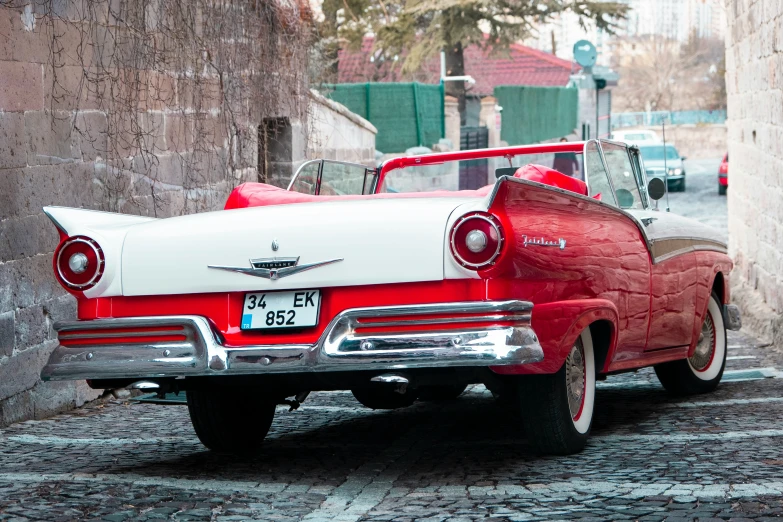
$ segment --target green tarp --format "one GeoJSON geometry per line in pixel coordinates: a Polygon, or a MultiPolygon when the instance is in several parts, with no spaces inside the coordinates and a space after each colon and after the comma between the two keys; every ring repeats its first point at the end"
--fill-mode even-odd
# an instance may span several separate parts
{"type": "Polygon", "coordinates": [[[376,141],[376,149],[385,153],[403,152],[409,148],[417,146],[431,147],[444,137],[444,91],[441,85],[413,83],[363,83],[361,84],[331,84],[322,86],[323,94],[371,122],[378,130],[376,141]]]}
{"type": "Polygon", "coordinates": [[[494,92],[498,104],[503,108],[502,115],[501,138],[510,145],[526,145],[565,136],[573,132],[577,125],[578,115],[578,89],[563,87],[544,87],[511,85],[495,87],[494,92]]]}

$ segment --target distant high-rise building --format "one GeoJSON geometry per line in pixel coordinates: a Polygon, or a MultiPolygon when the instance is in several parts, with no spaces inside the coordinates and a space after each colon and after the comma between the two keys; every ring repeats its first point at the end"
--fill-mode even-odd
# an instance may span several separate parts
{"type": "MultiPolygon", "coordinates": [[[[653,35],[660,36],[685,43],[694,31],[699,37],[724,39],[725,34],[726,16],[724,7],[721,0],[620,0],[631,8],[626,20],[621,21],[615,32],[616,37],[653,35]]],[[[536,34],[525,40],[525,44],[540,50],[552,53],[563,59],[572,59],[572,51],[574,43],[582,39],[587,39],[595,44],[599,53],[598,65],[609,65],[612,61],[612,48],[611,41],[615,36],[597,28],[594,23],[585,22],[583,28],[578,17],[572,13],[568,12],[554,18],[552,21],[538,26],[536,34]]]]}

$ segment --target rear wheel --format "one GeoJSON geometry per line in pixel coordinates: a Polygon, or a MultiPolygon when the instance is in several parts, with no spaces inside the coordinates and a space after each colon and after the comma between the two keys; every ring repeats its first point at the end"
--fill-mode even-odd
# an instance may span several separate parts
{"type": "Polygon", "coordinates": [[[727,191],[727,186],[721,185],[719,183],[718,190],[718,194],[721,195],[726,195],[727,191]]]}
{"type": "Polygon", "coordinates": [[[222,453],[248,453],[259,449],[270,428],[275,413],[276,401],[265,400],[254,396],[255,389],[231,388],[215,388],[217,389],[194,390],[187,391],[187,402],[192,424],[197,435],[202,444],[211,450],[222,453]]]}
{"type": "Polygon", "coordinates": [[[557,373],[548,375],[528,375],[520,378],[518,391],[523,423],[530,443],[541,453],[564,455],[580,452],[587,442],[592,422],[595,394],[595,363],[592,340],[589,328],[584,330],[571,349],[563,366],[557,373]]]}
{"type": "Polygon", "coordinates": [[[384,385],[379,385],[376,386],[357,388],[350,390],[355,398],[363,405],[372,409],[394,409],[411,406],[417,398],[417,393],[411,389],[407,389],[403,394],[396,391],[394,386],[384,385]]]}
{"type": "Polygon", "coordinates": [[[704,320],[694,354],[688,359],[669,362],[655,366],[656,375],[665,389],[671,393],[679,395],[687,395],[704,393],[712,391],[718,386],[724,371],[727,352],[727,342],[725,325],[720,302],[716,294],[712,293],[709,300],[707,313],[704,320]]]}

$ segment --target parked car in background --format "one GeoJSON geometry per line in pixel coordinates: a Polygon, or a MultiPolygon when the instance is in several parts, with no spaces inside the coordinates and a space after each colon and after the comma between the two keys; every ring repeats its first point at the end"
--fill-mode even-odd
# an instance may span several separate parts
{"type": "Polygon", "coordinates": [[[681,157],[675,147],[670,144],[657,143],[655,144],[644,144],[639,146],[646,174],[648,178],[655,177],[668,180],[668,189],[681,192],[686,191],[686,175],[684,163],[685,157],[681,157]]]}
{"type": "Polygon", "coordinates": [[[544,453],[570,454],[585,447],[593,420],[596,381],[609,375],[652,366],[664,388],[675,394],[705,393],[719,386],[726,360],[726,330],[739,328],[739,311],[729,303],[729,275],[733,265],[719,232],[699,222],[655,209],[651,201],[664,195],[663,183],[656,178],[647,183],[637,149],[615,142],[591,141],[395,157],[376,168],[319,159],[303,164],[287,190],[259,183],[243,183],[230,194],[225,210],[163,219],[57,207],[44,209],[61,234],[54,256],[54,276],[78,301],[78,320],[54,324],[59,341],[41,375],[44,380],[85,379],[97,389],[125,387],[186,394],[193,429],[206,447],[225,453],[256,450],[267,434],[279,403],[296,408],[314,390],[350,390],[359,403],[373,409],[402,408],[417,400],[456,399],[469,384],[481,383],[501,397],[520,428],[511,432],[544,453]],[[409,182],[412,175],[428,176],[430,167],[491,158],[501,159],[496,182],[475,190],[423,192],[409,182]],[[555,152],[583,155],[586,182],[531,161],[555,152]]]}
{"type": "Polygon", "coordinates": [[[611,140],[625,142],[631,144],[635,144],[639,145],[644,144],[661,142],[656,132],[649,130],[641,130],[622,130],[614,131],[611,136],[611,140]]]}
{"type": "Polygon", "coordinates": [[[719,167],[718,174],[718,191],[719,195],[725,195],[727,191],[728,185],[728,153],[726,153],[719,167]]]}

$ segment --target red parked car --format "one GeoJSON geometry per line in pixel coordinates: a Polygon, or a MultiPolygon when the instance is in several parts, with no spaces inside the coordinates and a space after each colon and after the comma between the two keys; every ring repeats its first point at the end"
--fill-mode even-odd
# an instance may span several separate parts
{"type": "Polygon", "coordinates": [[[663,387],[676,394],[707,393],[719,386],[726,360],[726,330],[740,328],[739,309],[730,303],[729,276],[733,264],[719,233],[704,224],[657,209],[666,187],[660,178],[647,181],[638,149],[622,143],[592,141],[452,152],[393,158],[376,168],[323,160],[304,163],[287,190],[257,183],[241,184],[228,199],[226,210],[161,219],[55,207],[45,209],[62,236],[54,258],[55,276],[77,298],[79,320],[54,324],[60,340],[42,374],[44,380],[85,379],[96,389],[130,386],[161,393],[185,391],[195,432],[207,447],[224,453],[256,450],[268,432],[278,403],[297,407],[314,390],[350,390],[361,405],[379,410],[405,407],[417,400],[454,399],[470,384],[482,383],[517,409],[529,442],[543,453],[568,454],[584,448],[593,420],[596,380],[652,365],[663,387]],[[458,161],[496,160],[496,182],[476,190],[458,190],[458,161]],[[534,163],[558,153],[582,155],[586,182],[534,163]]]}
{"type": "Polygon", "coordinates": [[[718,172],[718,189],[719,195],[725,195],[727,190],[728,184],[728,152],[724,157],[720,165],[718,172]]]}

